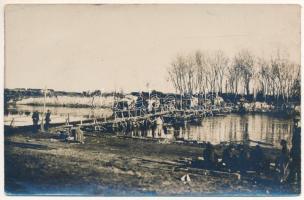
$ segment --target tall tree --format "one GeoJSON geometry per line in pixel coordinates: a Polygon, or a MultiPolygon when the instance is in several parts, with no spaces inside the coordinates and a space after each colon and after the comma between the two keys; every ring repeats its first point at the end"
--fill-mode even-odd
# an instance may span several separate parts
{"type": "Polygon", "coordinates": [[[218,92],[222,93],[223,91],[223,85],[224,77],[226,70],[228,66],[229,59],[225,56],[224,52],[220,50],[219,50],[215,52],[213,56],[213,66],[211,67],[214,67],[215,73],[218,92]]]}
{"type": "Polygon", "coordinates": [[[172,82],[177,92],[181,94],[189,94],[191,95],[196,91],[197,87],[196,75],[195,62],[192,56],[185,57],[183,56],[177,56],[177,58],[171,63],[171,67],[168,70],[169,75],[172,82]]]}
{"type": "Polygon", "coordinates": [[[255,61],[254,57],[253,56],[249,51],[245,50],[241,51],[234,57],[234,64],[236,69],[240,72],[242,79],[244,88],[247,95],[251,94],[250,93],[250,82],[253,76],[253,69],[255,61]]]}

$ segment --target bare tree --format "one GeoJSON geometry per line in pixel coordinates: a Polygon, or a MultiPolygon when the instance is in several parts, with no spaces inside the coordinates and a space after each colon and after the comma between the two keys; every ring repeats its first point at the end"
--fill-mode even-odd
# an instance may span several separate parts
{"type": "Polygon", "coordinates": [[[296,65],[296,71],[295,69],[296,73],[295,78],[294,77],[292,85],[290,89],[292,90],[290,91],[292,96],[297,97],[295,96],[300,97],[301,95],[301,78],[300,65],[296,65]]]}
{"type": "Polygon", "coordinates": [[[300,96],[300,66],[290,62],[288,58],[281,56],[278,52],[277,56],[273,57],[269,60],[254,57],[249,51],[244,50],[235,55],[231,63],[221,50],[208,54],[205,52],[197,51],[193,54],[188,56],[177,56],[173,61],[168,71],[170,78],[176,91],[182,94],[194,94],[198,92],[199,94],[211,92],[223,92],[223,83],[226,82],[226,92],[228,91],[237,95],[243,89],[245,94],[249,95],[251,90],[255,93],[258,91],[264,96],[265,100],[267,95],[271,95],[278,99],[280,98],[284,101],[288,101],[290,96],[300,96]]]}
{"type": "Polygon", "coordinates": [[[258,62],[259,69],[258,70],[257,75],[260,85],[261,88],[260,88],[263,95],[266,101],[266,96],[269,90],[270,80],[270,67],[268,62],[264,59],[259,59],[258,62]]]}
{"type": "Polygon", "coordinates": [[[211,67],[214,67],[216,83],[217,83],[218,92],[222,93],[223,91],[223,85],[224,77],[226,70],[227,69],[229,60],[221,50],[219,50],[215,52],[213,56],[213,66],[211,67]]]}
{"type": "Polygon", "coordinates": [[[196,74],[195,61],[192,56],[188,56],[188,58],[186,60],[186,67],[185,71],[186,83],[186,93],[191,95],[194,94],[197,88],[196,74]]]}
{"type": "Polygon", "coordinates": [[[216,93],[216,85],[217,75],[216,66],[215,68],[216,63],[215,59],[209,55],[207,58],[206,67],[205,74],[206,72],[206,82],[208,87],[209,85],[209,92],[216,93]]]}
{"type": "Polygon", "coordinates": [[[253,56],[249,51],[245,50],[244,50],[240,52],[234,57],[234,63],[236,70],[240,72],[242,79],[244,88],[247,95],[251,94],[250,93],[250,82],[253,76],[253,69],[255,61],[253,56]]]}
{"type": "Polygon", "coordinates": [[[175,87],[176,91],[180,93],[181,95],[184,92],[183,87],[183,77],[182,79],[183,74],[184,62],[184,58],[181,56],[177,56],[177,58],[171,63],[171,67],[168,70],[169,75],[174,87],[175,87]]]}
{"type": "Polygon", "coordinates": [[[176,90],[177,91],[181,94],[192,94],[196,91],[197,87],[196,74],[195,66],[195,62],[192,57],[188,56],[189,57],[177,56],[177,58],[171,63],[171,67],[168,70],[170,78],[176,90]]]}
{"type": "Polygon", "coordinates": [[[272,57],[270,62],[272,75],[273,88],[273,95],[277,97],[277,98],[281,97],[285,101],[289,93],[287,90],[289,86],[289,82],[292,82],[292,80],[295,76],[294,75],[294,71],[292,68],[295,66],[289,62],[287,58],[285,58],[278,53],[276,57],[272,57]]]}
{"type": "Polygon", "coordinates": [[[196,79],[198,92],[201,94],[204,93],[205,95],[207,91],[206,76],[206,68],[207,64],[206,57],[201,51],[196,51],[194,57],[195,62],[196,66],[196,79]]]}
{"type": "Polygon", "coordinates": [[[230,92],[236,94],[237,96],[238,92],[239,82],[240,81],[239,76],[240,78],[240,72],[238,68],[234,65],[230,65],[228,68],[228,74],[227,72],[229,86],[230,92]]]}

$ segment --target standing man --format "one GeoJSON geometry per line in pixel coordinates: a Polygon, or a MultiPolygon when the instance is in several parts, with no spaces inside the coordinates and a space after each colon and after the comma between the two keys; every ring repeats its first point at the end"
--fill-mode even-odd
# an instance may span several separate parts
{"type": "Polygon", "coordinates": [[[33,132],[37,132],[38,130],[39,115],[38,111],[34,111],[32,115],[33,125],[33,132]]]}
{"type": "Polygon", "coordinates": [[[278,165],[280,172],[280,182],[283,183],[286,179],[288,177],[286,177],[288,170],[287,172],[289,160],[289,151],[287,147],[287,141],[285,140],[281,140],[280,144],[282,147],[281,153],[278,159],[278,165]]]}
{"type": "Polygon", "coordinates": [[[264,153],[261,148],[260,145],[256,145],[255,149],[252,150],[251,155],[251,162],[252,166],[257,173],[259,173],[263,172],[265,165],[264,161],[265,161],[264,157],[265,159],[264,153]]]}
{"type": "Polygon", "coordinates": [[[223,156],[222,160],[224,164],[225,162],[225,166],[229,169],[227,170],[232,170],[232,168],[234,168],[235,161],[232,159],[234,159],[233,156],[233,146],[231,143],[223,152],[223,156]]]}
{"type": "Polygon", "coordinates": [[[290,152],[290,161],[291,159],[290,167],[290,171],[289,180],[293,182],[294,183],[300,183],[301,179],[301,135],[300,118],[296,117],[294,120],[294,125],[292,141],[292,146],[290,152]]]}
{"type": "Polygon", "coordinates": [[[156,122],[156,127],[158,136],[162,136],[163,125],[163,121],[159,115],[156,119],[155,124],[156,122]]]}
{"type": "Polygon", "coordinates": [[[51,118],[50,119],[51,114],[50,110],[47,110],[47,112],[45,118],[45,130],[48,130],[50,124],[51,118]]]}
{"type": "Polygon", "coordinates": [[[75,138],[74,139],[75,141],[80,143],[83,144],[84,142],[84,136],[83,132],[80,128],[80,127],[79,125],[76,129],[75,127],[75,137],[74,135],[75,138]]]}
{"type": "Polygon", "coordinates": [[[216,153],[215,152],[214,147],[209,141],[206,145],[206,147],[204,151],[203,152],[204,163],[206,168],[209,169],[215,169],[217,166],[218,157],[216,153]]]}

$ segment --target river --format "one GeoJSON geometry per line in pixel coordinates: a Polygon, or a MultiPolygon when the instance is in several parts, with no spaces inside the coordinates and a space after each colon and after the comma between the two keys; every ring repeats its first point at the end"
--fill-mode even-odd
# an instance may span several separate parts
{"type": "MultiPolygon", "coordinates": [[[[230,114],[226,116],[210,117],[204,118],[201,124],[196,126],[190,125],[176,129],[169,129],[168,131],[160,130],[156,132],[151,130],[141,131],[137,130],[129,133],[116,133],[119,135],[126,135],[140,137],[162,138],[166,138],[170,140],[179,140],[177,139],[192,140],[202,142],[210,142],[213,144],[219,144],[225,142],[239,142],[248,143],[253,146],[257,142],[261,142],[273,147],[278,148],[280,147],[280,140],[285,139],[290,144],[292,136],[293,124],[292,119],[263,114],[248,114],[244,115],[234,114],[230,114]]],[[[79,120],[98,117],[109,116],[113,113],[108,109],[73,108],[63,107],[46,107],[52,112],[52,123],[64,121],[69,114],[70,119],[79,120]]],[[[7,109],[4,117],[6,125],[10,124],[12,118],[15,118],[14,123],[26,125],[30,125],[32,123],[31,118],[31,113],[36,110],[43,112],[43,107],[31,106],[23,106],[12,106],[7,109]]]]}
{"type": "MultiPolygon", "coordinates": [[[[112,115],[112,111],[110,109],[98,108],[100,109],[82,108],[60,107],[46,106],[45,111],[50,110],[51,114],[51,123],[61,123],[65,122],[68,117],[70,122],[75,121],[98,118],[109,117],[112,115]]],[[[16,105],[10,105],[5,109],[4,122],[5,125],[9,125],[13,122],[14,126],[25,126],[32,125],[32,120],[31,116],[34,111],[38,111],[40,114],[40,119],[44,110],[43,106],[16,105]]]]}
{"type": "Polygon", "coordinates": [[[148,131],[133,131],[126,135],[139,137],[162,138],[166,138],[170,140],[188,140],[202,142],[210,142],[213,144],[218,144],[227,142],[246,143],[250,145],[256,145],[258,142],[270,147],[280,148],[280,141],[283,139],[287,141],[290,146],[293,127],[293,120],[289,118],[285,118],[262,114],[248,114],[244,115],[234,114],[230,114],[226,116],[210,117],[204,118],[200,125],[187,125],[183,127],[173,129],[158,131],[146,130],[148,131]]]}

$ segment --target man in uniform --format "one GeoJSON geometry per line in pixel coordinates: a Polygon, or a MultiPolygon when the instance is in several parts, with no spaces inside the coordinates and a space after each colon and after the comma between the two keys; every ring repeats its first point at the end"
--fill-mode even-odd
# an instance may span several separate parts
{"type": "Polygon", "coordinates": [[[84,142],[84,136],[83,132],[80,128],[80,126],[78,126],[75,131],[75,141],[80,143],[83,144],[84,142]]]}
{"type": "Polygon", "coordinates": [[[33,125],[33,132],[37,132],[38,130],[39,115],[38,111],[34,111],[32,115],[33,125]]]}
{"type": "Polygon", "coordinates": [[[206,145],[206,147],[204,151],[203,152],[204,163],[206,168],[210,169],[214,169],[217,165],[218,156],[217,155],[215,152],[214,147],[209,141],[206,145]]]}
{"type": "Polygon", "coordinates": [[[50,110],[47,110],[47,112],[45,118],[45,130],[48,130],[50,124],[51,118],[50,119],[51,114],[50,110]]]}
{"type": "Polygon", "coordinates": [[[290,167],[290,171],[289,180],[299,182],[301,179],[301,135],[300,118],[295,118],[294,121],[294,125],[292,141],[292,146],[290,152],[290,161],[291,159],[290,167]]]}

